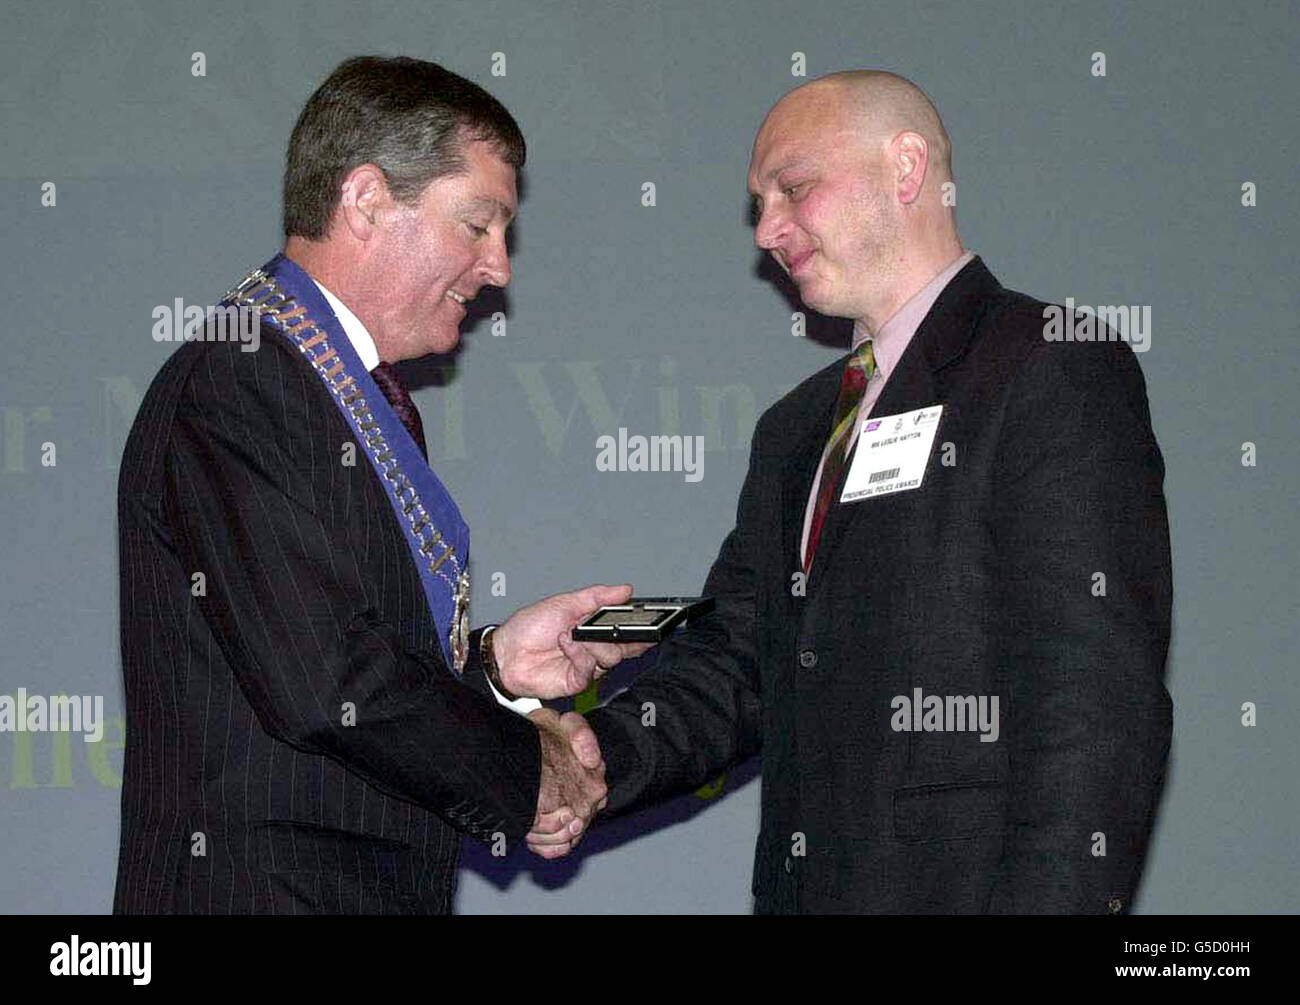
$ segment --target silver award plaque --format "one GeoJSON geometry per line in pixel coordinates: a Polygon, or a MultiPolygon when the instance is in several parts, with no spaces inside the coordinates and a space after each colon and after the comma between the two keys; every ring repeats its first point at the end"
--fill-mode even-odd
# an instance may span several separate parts
{"type": "Polygon", "coordinates": [[[632,598],[624,604],[602,607],[573,629],[573,638],[578,641],[635,642],[659,643],[679,625],[708,613],[714,606],[714,598],[684,597],[662,597],[658,598],[632,598]]]}

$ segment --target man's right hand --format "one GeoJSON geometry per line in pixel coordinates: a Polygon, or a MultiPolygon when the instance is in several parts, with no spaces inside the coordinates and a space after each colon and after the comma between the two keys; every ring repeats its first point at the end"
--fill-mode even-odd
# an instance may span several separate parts
{"type": "Polygon", "coordinates": [[[633,595],[632,585],[592,587],[547,597],[519,609],[494,631],[492,639],[501,682],[509,692],[520,697],[557,698],[578,694],[622,660],[640,655],[652,647],[646,643],[577,642],[572,637],[572,629],[604,606],[624,603],[633,595]]]}
{"type": "Polygon", "coordinates": [[[526,839],[528,846],[535,854],[548,859],[565,856],[576,846],[595,815],[606,805],[605,765],[594,733],[581,715],[571,712],[561,716],[552,709],[542,708],[528,714],[540,732],[542,761],[537,810],[533,826],[526,839]]]}

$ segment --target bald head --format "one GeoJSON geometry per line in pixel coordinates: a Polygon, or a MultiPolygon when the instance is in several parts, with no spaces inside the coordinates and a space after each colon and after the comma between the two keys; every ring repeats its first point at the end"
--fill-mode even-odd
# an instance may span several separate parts
{"type": "Polygon", "coordinates": [[[885,150],[902,132],[913,132],[925,140],[928,156],[928,173],[936,184],[951,180],[951,142],[937,110],[922,90],[906,78],[886,71],[852,70],[833,73],[816,79],[789,92],[774,106],[764,123],[764,128],[775,120],[805,117],[811,109],[824,118],[835,122],[837,127],[862,142],[864,148],[874,153],[885,150]]]}
{"type": "Polygon", "coordinates": [[[952,179],[950,139],[934,106],[920,89],[901,76],[884,71],[858,70],[829,74],[789,92],[768,112],[755,140],[748,183],[760,214],[755,243],[771,252],[795,280],[806,303],[824,313],[853,317],[873,331],[961,252],[952,200],[943,198],[952,179]]]}
{"type": "Polygon", "coordinates": [[[904,131],[916,132],[924,139],[929,149],[930,171],[935,173],[938,181],[951,180],[951,143],[936,108],[923,91],[906,78],[885,71],[853,70],[828,75],[809,83],[808,87],[824,86],[836,90],[848,114],[854,115],[860,135],[867,143],[887,144],[904,131]]]}

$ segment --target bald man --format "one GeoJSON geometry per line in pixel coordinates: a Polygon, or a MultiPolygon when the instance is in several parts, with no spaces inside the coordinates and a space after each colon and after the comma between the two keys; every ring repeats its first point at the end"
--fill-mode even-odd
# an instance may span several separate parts
{"type": "MultiPolygon", "coordinates": [[[[656,667],[589,719],[606,760],[610,815],[696,788],[752,754],[763,756],[762,816],[752,883],[757,912],[1121,913],[1137,887],[1171,738],[1171,703],[1162,682],[1169,637],[1171,586],[1162,458],[1152,432],[1143,378],[1129,345],[1120,341],[1064,342],[1045,339],[1045,303],[1002,287],[979,258],[962,248],[952,206],[950,140],[933,105],[915,85],[890,73],[852,72],[816,80],[785,96],[766,117],[754,144],[748,183],[760,214],[755,239],[789,273],[809,308],[854,320],[853,351],[799,385],[761,416],[736,519],[704,586],[717,609],[663,645],[656,667]]],[[[544,850],[553,837],[535,830],[529,841],[544,850]]]]}

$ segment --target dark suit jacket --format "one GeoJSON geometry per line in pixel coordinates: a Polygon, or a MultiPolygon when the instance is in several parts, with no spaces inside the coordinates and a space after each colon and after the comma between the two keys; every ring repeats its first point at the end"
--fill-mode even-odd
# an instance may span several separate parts
{"type": "Polygon", "coordinates": [[[119,484],[121,636],[127,715],[120,854],[114,908],[117,913],[418,913],[451,911],[460,830],[485,840],[500,831],[512,842],[528,831],[536,806],[540,751],[535,726],[494,702],[480,669],[472,663],[461,682],[446,667],[414,562],[380,480],[358,447],[354,467],[343,464],[343,446],[353,434],[308,362],[267,324],[257,352],[243,353],[237,343],[191,342],[175,352],[150,386],[126,444],[119,484]],[[345,702],[355,709],[353,725],[345,724],[345,702]]]}
{"type": "Polygon", "coordinates": [[[1171,703],[1162,682],[1170,629],[1171,577],[1162,459],[1152,433],[1142,374],[1127,343],[1055,343],[1044,340],[1043,303],[1002,287],[976,257],[944,289],[894,370],[871,414],[882,417],[940,403],[945,409],[921,488],[832,507],[805,595],[796,595],[797,548],[810,486],[830,425],[844,359],[808,379],[765,413],[757,425],[735,528],[723,543],[704,590],[718,600],[716,611],[666,642],[656,667],[591,718],[606,758],[614,814],[700,785],[762,748],[762,809],[752,884],[759,912],[1117,912],[1126,910],[1138,882],[1171,739],[1171,703]],[[917,689],[936,696],[999,696],[1000,739],[982,743],[977,733],[894,731],[892,701],[917,689]],[[1105,575],[1105,596],[1094,595],[1098,572],[1105,575]]]}

